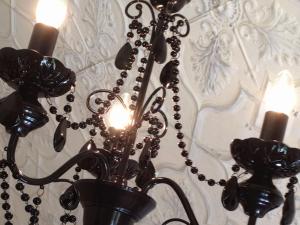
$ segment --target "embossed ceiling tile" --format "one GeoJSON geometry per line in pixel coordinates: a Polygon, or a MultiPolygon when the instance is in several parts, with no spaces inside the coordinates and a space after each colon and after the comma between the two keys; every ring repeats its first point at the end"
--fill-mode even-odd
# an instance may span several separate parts
{"type": "MultiPolygon", "coordinates": [[[[299,16],[293,15],[289,9],[289,7],[293,7],[291,2],[288,8],[287,4],[282,4],[283,1],[276,0],[274,1],[259,1],[251,0],[245,2],[244,7],[245,9],[241,20],[237,27],[237,34],[241,40],[241,44],[248,62],[253,69],[253,75],[256,76],[256,79],[261,81],[267,70],[270,75],[278,73],[282,69],[299,68],[300,33],[299,28],[299,16]]],[[[263,85],[263,83],[258,83],[259,85],[263,85]]]]}
{"type": "Polygon", "coordinates": [[[203,107],[199,112],[195,130],[193,138],[199,146],[204,146],[208,149],[213,150],[218,154],[229,154],[228,150],[232,139],[237,138],[246,138],[250,136],[256,136],[258,135],[256,131],[249,128],[248,125],[251,122],[256,111],[256,105],[252,98],[249,98],[246,92],[245,94],[242,90],[240,94],[234,103],[225,107],[203,107]]]}
{"type": "Polygon", "coordinates": [[[124,28],[122,13],[117,1],[112,1],[106,0],[102,1],[92,0],[86,1],[72,1],[70,4],[70,15],[64,26],[61,30],[62,30],[61,42],[59,52],[56,54],[61,58],[63,58],[67,65],[76,70],[82,69],[88,66],[102,61],[114,56],[121,45],[119,40],[124,39],[124,33],[123,26],[124,28]]]}
{"type": "MultiPolygon", "coordinates": [[[[1,29],[0,30],[0,40],[3,39],[7,39],[11,34],[11,16],[10,5],[10,1],[6,2],[8,3],[2,2],[0,2],[0,13],[1,17],[0,24],[1,29]]],[[[1,46],[1,41],[0,44],[1,46]]]]}
{"type": "Polygon", "coordinates": [[[208,105],[226,105],[233,101],[240,90],[240,82],[247,73],[247,67],[241,54],[238,41],[235,37],[232,27],[238,19],[240,6],[240,2],[235,2],[232,6],[224,9],[222,16],[226,16],[228,12],[228,18],[227,22],[221,22],[220,18],[219,11],[214,10],[207,16],[198,21],[193,22],[191,25],[191,34],[184,42],[184,68],[186,76],[183,76],[185,85],[191,89],[193,94],[199,105],[203,104],[208,105]],[[236,9],[236,11],[231,10],[236,9]]]}
{"type": "Polygon", "coordinates": [[[21,14],[20,14],[16,11],[14,11],[13,16],[14,16],[13,29],[14,40],[18,48],[27,48],[32,31],[33,27],[33,26],[30,20],[26,18],[21,14]]]}
{"type": "Polygon", "coordinates": [[[32,0],[28,1],[20,0],[13,0],[14,2],[14,6],[15,10],[17,10],[19,14],[21,14],[25,17],[33,21],[34,20],[35,20],[36,7],[38,0],[32,0]]]}

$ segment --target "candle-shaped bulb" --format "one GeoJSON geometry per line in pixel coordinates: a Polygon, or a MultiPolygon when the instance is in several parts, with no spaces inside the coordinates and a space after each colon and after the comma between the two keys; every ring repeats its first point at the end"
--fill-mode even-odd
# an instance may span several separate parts
{"type": "Polygon", "coordinates": [[[49,26],[53,27],[57,29],[61,26],[66,16],[67,10],[67,4],[66,0],[39,0],[36,11],[36,19],[37,23],[42,23],[49,26]]]}
{"type": "MultiPolygon", "coordinates": [[[[110,127],[114,127],[114,128],[119,130],[124,129],[128,126],[130,125],[132,117],[132,112],[122,104],[119,102],[115,102],[111,107],[111,108],[108,113],[107,121],[110,127]]],[[[127,93],[126,93],[122,96],[123,98],[124,104],[128,106],[130,99],[130,95],[127,93]]]]}
{"type": "Polygon", "coordinates": [[[295,106],[296,100],[295,90],[291,74],[286,70],[279,73],[278,77],[272,85],[267,90],[265,94],[266,113],[265,116],[260,136],[261,139],[268,140],[275,140],[281,142],[283,141],[287,125],[288,119],[288,114],[292,111],[294,106],[295,106]]]}
{"type": "Polygon", "coordinates": [[[284,70],[279,73],[277,78],[273,84],[266,93],[265,96],[266,107],[267,111],[271,111],[283,113],[288,115],[293,109],[296,103],[296,97],[294,85],[293,81],[292,76],[288,70],[284,70]]]}

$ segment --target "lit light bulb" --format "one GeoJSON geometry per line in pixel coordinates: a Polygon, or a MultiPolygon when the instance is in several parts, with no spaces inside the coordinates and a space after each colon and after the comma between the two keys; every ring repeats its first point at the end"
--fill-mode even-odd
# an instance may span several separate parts
{"type": "Polygon", "coordinates": [[[36,17],[37,23],[42,23],[46,25],[51,26],[55,28],[59,28],[63,22],[66,16],[67,12],[67,4],[66,0],[39,0],[36,11],[36,17]]]}
{"type": "MultiPolygon", "coordinates": [[[[116,129],[124,129],[128,126],[130,125],[132,118],[132,111],[131,111],[127,108],[126,108],[119,102],[115,102],[117,103],[114,103],[108,113],[108,115],[107,120],[110,126],[115,128],[116,129]]],[[[126,106],[130,105],[129,104],[130,95],[127,93],[125,93],[122,97],[123,100],[126,106]]]]}
{"type": "Polygon", "coordinates": [[[266,92],[265,97],[266,107],[267,111],[272,111],[286,114],[288,115],[293,109],[296,103],[296,95],[293,81],[292,76],[288,70],[284,70],[284,71],[279,72],[278,77],[270,88],[266,92]]]}

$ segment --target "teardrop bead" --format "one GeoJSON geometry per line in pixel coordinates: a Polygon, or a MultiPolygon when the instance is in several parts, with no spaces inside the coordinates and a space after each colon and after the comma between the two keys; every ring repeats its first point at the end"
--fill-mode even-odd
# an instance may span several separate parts
{"type": "Polygon", "coordinates": [[[155,38],[153,42],[153,48],[152,48],[155,60],[157,63],[161,64],[165,62],[167,58],[167,45],[165,37],[163,33],[159,33],[155,38]]]}
{"type": "Polygon", "coordinates": [[[65,145],[66,141],[67,130],[68,122],[66,117],[64,117],[60,122],[54,134],[53,145],[56,152],[61,152],[63,149],[65,145]]]}
{"type": "Polygon", "coordinates": [[[115,66],[120,70],[125,70],[127,69],[129,64],[130,64],[130,60],[129,59],[132,54],[132,50],[133,50],[132,46],[127,42],[119,51],[116,57],[115,62],[115,66]]]}
{"type": "Polygon", "coordinates": [[[224,208],[230,211],[233,211],[238,207],[239,203],[238,188],[239,188],[237,180],[237,177],[233,176],[230,180],[228,180],[224,189],[222,193],[222,197],[221,197],[224,208]]]}
{"type": "Polygon", "coordinates": [[[162,85],[166,87],[170,86],[171,82],[177,77],[177,75],[175,71],[179,69],[176,68],[178,67],[174,65],[173,61],[171,61],[167,63],[162,70],[160,76],[160,81],[162,85]]]}
{"type": "Polygon", "coordinates": [[[291,190],[286,194],[285,198],[286,197],[283,208],[282,218],[280,224],[281,225],[288,225],[292,224],[293,220],[294,220],[295,212],[295,199],[294,192],[295,191],[291,190]]]}

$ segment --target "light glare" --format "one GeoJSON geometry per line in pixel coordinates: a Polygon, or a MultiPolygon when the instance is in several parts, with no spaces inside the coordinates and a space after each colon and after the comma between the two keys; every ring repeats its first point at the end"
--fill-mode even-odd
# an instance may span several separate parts
{"type": "Polygon", "coordinates": [[[39,0],[36,11],[36,17],[37,23],[42,23],[46,25],[54,27],[57,29],[60,27],[64,20],[66,16],[67,12],[67,4],[66,0],[39,0]]]}
{"type": "Polygon", "coordinates": [[[266,92],[265,97],[266,107],[267,111],[272,111],[277,112],[284,113],[288,115],[293,109],[296,103],[296,96],[292,76],[288,70],[283,70],[285,71],[280,72],[278,76],[278,78],[273,84],[266,92]]]}
{"type": "MultiPolygon", "coordinates": [[[[110,126],[115,128],[116,129],[124,129],[128,126],[130,125],[132,117],[132,113],[129,109],[124,107],[121,103],[117,102],[116,103],[112,105],[111,109],[109,110],[108,117],[108,122],[110,126]]],[[[124,102],[128,107],[128,104],[130,96],[128,93],[125,93],[123,97],[124,102]]]]}

